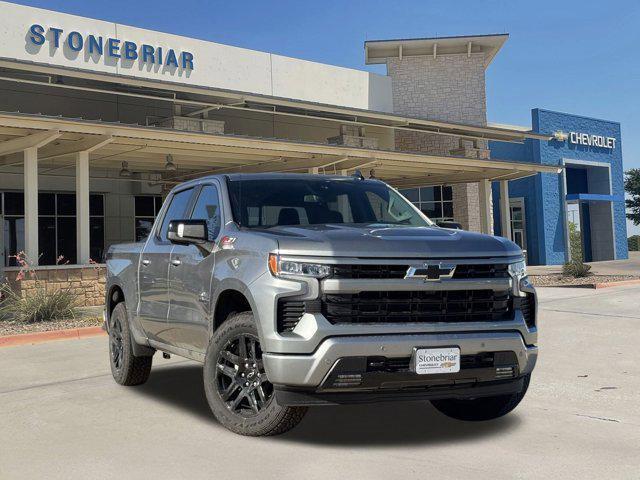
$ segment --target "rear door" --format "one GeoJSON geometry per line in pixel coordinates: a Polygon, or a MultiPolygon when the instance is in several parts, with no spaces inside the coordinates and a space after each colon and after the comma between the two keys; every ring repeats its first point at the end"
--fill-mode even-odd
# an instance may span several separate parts
{"type": "Polygon", "coordinates": [[[153,340],[167,341],[166,333],[167,319],[169,308],[169,286],[168,281],[171,253],[174,246],[167,239],[168,224],[172,219],[184,219],[191,203],[194,190],[193,187],[173,193],[166,201],[168,205],[161,214],[162,221],[155,225],[142,251],[140,260],[139,277],[140,298],[138,314],[143,327],[148,337],[153,340]]]}
{"type": "MultiPolygon", "coordinates": [[[[208,326],[211,304],[210,298],[212,277],[215,266],[215,252],[210,249],[210,245],[206,247],[191,245],[175,245],[171,255],[169,274],[170,303],[168,325],[168,332],[174,345],[190,350],[204,352],[208,342],[208,326]]],[[[206,220],[210,244],[217,243],[223,221],[221,214],[220,189],[216,181],[212,181],[202,185],[196,194],[196,199],[189,219],[206,220]]]]}

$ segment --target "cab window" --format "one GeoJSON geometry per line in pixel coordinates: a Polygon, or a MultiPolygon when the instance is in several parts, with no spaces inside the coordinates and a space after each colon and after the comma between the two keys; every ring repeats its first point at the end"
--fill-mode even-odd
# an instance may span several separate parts
{"type": "Polygon", "coordinates": [[[216,239],[220,231],[221,225],[220,210],[220,206],[217,187],[211,185],[205,185],[200,192],[195,206],[190,219],[199,220],[206,220],[207,223],[209,239],[212,240],[216,239]]]}
{"type": "Polygon", "coordinates": [[[171,202],[164,216],[160,231],[160,239],[167,242],[167,234],[169,223],[173,220],[177,220],[184,219],[191,196],[193,192],[193,188],[188,188],[190,189],[183,190],[173,195],[170,201],[171,202]]]}

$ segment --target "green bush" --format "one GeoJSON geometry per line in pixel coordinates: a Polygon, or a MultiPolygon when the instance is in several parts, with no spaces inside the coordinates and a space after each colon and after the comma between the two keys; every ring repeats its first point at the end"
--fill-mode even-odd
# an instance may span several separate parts
{"type": "Polygon", "coordinates": [[[640,249],[640,235],[634,235],[628,238],[628,247],[629,251],[639,251],[640,249]]]}
{"type": "Polygon", "coordinates": [[[10,320],[27,323],[44,322],[76,317],[77,306],[77,297],[67,289],[60,289],[48,291],[43,287],[39,287],[25,296],[15,292],[8,284],[1,284],[0,289],[0,320],[10,320]]]}
{"type": "Polygon", "coordinates": [[[573,222],[569,222],[569,227],[570,251],[571,261],[583,261],[582,240],[581,233],[578,229],[577,224],[573,222]]]}
{"type": "Polygon", "coordinates": [[[563,276],[570,276],[576,278],[586,277],[590,275],[591,266],[586,264],[581,261],[571,261],[563,264],[563,276]]]}

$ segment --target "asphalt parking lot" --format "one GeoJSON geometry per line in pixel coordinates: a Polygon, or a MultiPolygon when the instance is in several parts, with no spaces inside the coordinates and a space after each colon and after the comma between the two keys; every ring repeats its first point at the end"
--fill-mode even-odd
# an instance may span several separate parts
{"type": "Polygon", "coordinates": [[[132,389],[114,384],[108,369],[106,336],[0,349],[0,479],[29,478],[192,478],[314,479],[319,478],[491,478],[640,478],[640,285],[601,290],[569,289],[541,289],[541,356],[527,397],[515,412],[497,421],[476,424],[453,421],[441,416],[427,402],[312,409],[297,429],[277,438],[249,438],[237,436],[220,427],[210,414],[203,394],[200,365],[179,359],[164,360],[157,354],[149,383],[132,389]]]}

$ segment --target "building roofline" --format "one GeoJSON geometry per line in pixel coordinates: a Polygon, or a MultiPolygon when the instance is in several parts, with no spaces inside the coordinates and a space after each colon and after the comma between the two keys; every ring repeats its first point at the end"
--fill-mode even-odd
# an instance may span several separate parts
{"type": "Polygon", "coordinates": [[[590,120],[599,122],[608,123],[614,125],[621,126],[621,123],[619,121],[611,120],[583,115],[576,114],[562,111],[546,109],[542,108],[533,108],[531,112],[535,111],[551,113],[557,114],[590,120]]]}
{"type": "Polygon", "coordinates": [[[485,69],[489,65],[495,56],[509,37],[508,33],[490,34],[455,36],[434,37],[376,40],[369,40],[364,42],[366,64],[375,64],[386,63],[388,58],[402,58],[406,56],[431,55],[435,58],[439,55],[466,54],[470,56],[474,54],[483,54],[485,58],[485,69]]]}

